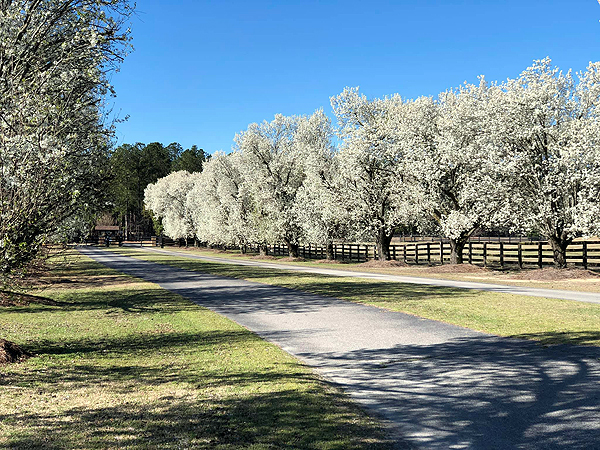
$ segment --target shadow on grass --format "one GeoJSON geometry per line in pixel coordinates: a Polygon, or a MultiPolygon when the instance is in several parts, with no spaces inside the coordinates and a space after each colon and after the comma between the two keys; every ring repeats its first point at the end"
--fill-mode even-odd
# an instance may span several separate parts
{"type": "Polygon", "coordinates": [[[38,295],[34,295],[22,292],[4,291],[0,291],[0,307],[5,307],[26,306],[33,303],[34,304],[56,306],[60,306],[62,302],[58,302],[48,297],[38,295]]]}
{"type": "Polygon", "coordinates": [[[326,393],[309,393],[290,390],[266,394],[256,394],[244,399],[216,400],[198,400],[166,396],[143,406],[132,404],[125,404],[109,407],[73,408],[58,416],[51,413],[24,414],[18,413],[0,416],[0,421],[15,421],[31,425],[24,432],[11,436],[4,449],[36,448],[132,448],[178,449],[183,448],[214,449],[270,448],[307,449],[391,449],[392,445],[373,424],[355,423],[356,413],[345,401],[326,393]]]}
{"type": "Polygon", "coordinates": [[[265,357],[260,351],[261,341],[257,336],[246,331],[214,331],[205,333],[172,333],[161,338],[142,334],[120,339],[84,340],[80,342],[39,342],[34,344],[38,356],[50,355],[55,362],[45,365],[43,370],[18,370],[6,375],[0,374],[0,387],[54,385],[63,393],[101,384],[112,384],[111,391],[127,393],[132,390],[153,389],[160,385],[171,383],[187,383],[199,389],[221,389],[227,387],[238,390],[248,388],[253,390],[266,383],[313,383],[316,378],[295,362],[275,361],[265,363],[258,361],[245,362],[231,361],[225,365],[215,354],[221,346],[254,349],[257,358],[265,357]],[[78,355],[77,359],[71,359],[71,355],[78,355]]]}
{"type": "Polygon", "coordinates": [[[100,291],[67,291],[57,297],[60,301],[53,300],[48,298],[47,301],[26,305],[18,305],[1,309],[3,314],[16,313],[45,313],[56,311],[106,310],[108,314],[123,313],[173,313],[195,309],[196,307],[193,303],[159,289],[128,288],[130,289],[104,289],[100,291]]]}
{"type": "Polygon", "coordinates": [[[591,330],[587,331],[567,331],[563,332],[555,331],[532,333],[527,333],[510,336],[510,338],[530,340],[536,341],[544,346],[551,346],[564,344],[586,346],[597,346],[600,341],[600,331],[596,330],[591,330]]]}
{"type": "Polygon", "coordinates": [[[218,344],[238,344],[242,345],[261,340],[257,336],[242,329],[241,331],[224,331],[190,332],[179,333],[175,332],[142,332],[121,337],[110,337],[94,339],[87,339],[83,338],[70,341],[54,341],[44,340],[28,343],[27,347],[37,355],[55,355],[95,353],[95,352],[108,353],[112,355],[125,354],[131,354],[135,357],[158,351],[165,353],[165,359],[172,352],[187,348],[196,350],[205,347],[211,347],[218,344]]]}

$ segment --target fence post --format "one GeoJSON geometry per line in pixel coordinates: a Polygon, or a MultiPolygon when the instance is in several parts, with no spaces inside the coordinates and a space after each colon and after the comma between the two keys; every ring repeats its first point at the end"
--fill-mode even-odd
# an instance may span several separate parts
{"type": "Polygon", "coordinates": [[[408,244],[404,243],[403,250],[403,260],[406,264],[407,258],[407,245],[408,244]]]}
{"type": "Polygon", "coordinates": [[[440,264],[443,265],[444,263],[444,255],[443,244],[443,240],[440,240],[440,264]]]}
{"type": "Polygon", "coordinates": [[[487,267],[487,242],[483,242],[483,266],[486,267],[487,267]]]}
{"type": "Polygon", "coordinates": [[[426,244],[427,262],[429,266],[431,262],[431,245],[428,241],[426,244]]]}
{"type": "Polygon", "coordinates": [[[519,241],[518,246],[518,263],[519,269],[522,269],[523,267],[523,260],[522,249],[522,245],[519,241]]]}
{"type": "Polygon", "coordinates": [[[473,256],[472,249],[472,243],[469,239],[468,254],[468,258],[469,264],[472,264],[472,254],[473,256]]]}
{"type": "Polygon", "coordinates": [[[543,266],[543,244],[540,240],[540,242],[538,242],[538,267],[541,269],[543,266]]]}
{"type": "Polygon", "coordinates": [[[501,268],[504,268],[504,247],[502,242],[500,242],[499,245],[499,250],[500,256],[499,254],[500,260],[500,264],[501,268]]]}
{"type": "Polygon", "coordinates": [[[397,260],[396,249],[397,251],[396,246],[397,245],[394,245],[392,246],[393,250],[393,260],[397,260]]]}
{"type": "Polygon", "coordinates": [[[587,270],[588,266],[587,255],[587,242],[585,241],[583,241],[582,246],[582,261],[584,269],[587,270]]]}
{"type": "Polygon", "coordinates": [[[337,260],[337,243],[333,243],[333,252],[334,260],[337,260]]]}
{"type": "Polygon", "coordinates": [[[419,260],[418,247],[418,243],[415,243],[415,264],[419,265],[419,260]]]}

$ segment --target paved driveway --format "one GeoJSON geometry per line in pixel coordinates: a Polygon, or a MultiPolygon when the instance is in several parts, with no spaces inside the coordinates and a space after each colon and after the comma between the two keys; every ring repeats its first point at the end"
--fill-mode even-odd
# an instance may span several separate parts
{"type": "Polygon", "coordinates": [[[188,271],[119,255],[95,248],[81,248],[83,253],[115,269],[151,281],[234,320],[314,367],[329,380],[341,386],[354,398],[383,417],[399,438],[399,447],[414,447],[426,449],[468,448],[473,449],[600,449],[600,349],[563,346],[544,348],[529,342],[501,338],[446,324],[399,313],[247,281],[188,271]]]}

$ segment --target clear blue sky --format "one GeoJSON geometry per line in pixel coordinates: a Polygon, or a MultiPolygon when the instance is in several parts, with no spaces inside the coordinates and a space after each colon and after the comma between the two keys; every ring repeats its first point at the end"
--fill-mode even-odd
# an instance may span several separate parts
{"type": "Polygon", "coordinates": [[[247,128],[249,123],[272,119],[275,114],[309,114],[321,107],[331,116],[329,98],[339,93],[347,86],[358,86],[369,98],[396,93],[408,98],[438,93],[466,81],[474,82],[481,73],[489,80],[501,80],[516,76],[535,60],[548,56],[562,69],[584,70],[589,61],[600,60],[600,6],[596,0],[476,0],[316,1],[263,1],[141,0],[131,25],[134,49],[112,80],[117,92],[113,110],[122,117],[129,114],[129,120],[117,126],[117,143],[180,142],[185,149],[195,144],[211,153],[217,150],[230,151],[235,133],[247,128]]]}

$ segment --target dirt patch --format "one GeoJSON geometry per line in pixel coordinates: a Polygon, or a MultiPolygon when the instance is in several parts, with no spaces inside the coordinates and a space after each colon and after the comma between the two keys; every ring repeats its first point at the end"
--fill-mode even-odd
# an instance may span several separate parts
{"type": "Polygon", "coordinates": [[[361,264],[359,267],[370,268],[383,268],[404,267],[408,267],[408,264],[402,261],[391,260],[387,261],[371,260],[361,264]]]}
{"type": "Polygon", "coordinates": [[[341,264],[342,262],[338,260],[318,259],[320,260],[312,260],[310,261],[316,263],[321,264],[341,264]]]}
{"type": "Polygon", "coordinates": [[[546,281],[552,281],[578,279],[589,279],[591,278],[596,279],[600,278],[600,274],[589,270],[574,268],[559,269],[551,267],[540,269],[531,269],[511,274],[506,275],[506,278],[510,279],[521,280],[546,281]]]}
{"type": "Polygon", "coordinates": [[[22,361],[32,356],[32,355],[24,350],[14,343],[0,338],[0,364],[6,364],[18,362],[22,361]]]}
{"type": "Polygon", "coordinates": [[[432,273],[446,273],[450,274],[455,273],[489,273],[489,270],[475,265],[469,264],[448,264],[446,265],[439,265],[433,266],[423,269],[425,272],[432,273]]]}
{"type": "Polygon", "coordinates": [[[285,257],[280,259],[279,260],[279,261],[286,262],[306,262],[306,259],[298,257],[297,258],[291,257],[285,257]]]}
{"type": "Polygon", "coordinates": [[[266,260],[277,260],[278,258],[274,256],[266,255],[257,255],[253,256],[249,259],[266,260]]]}

